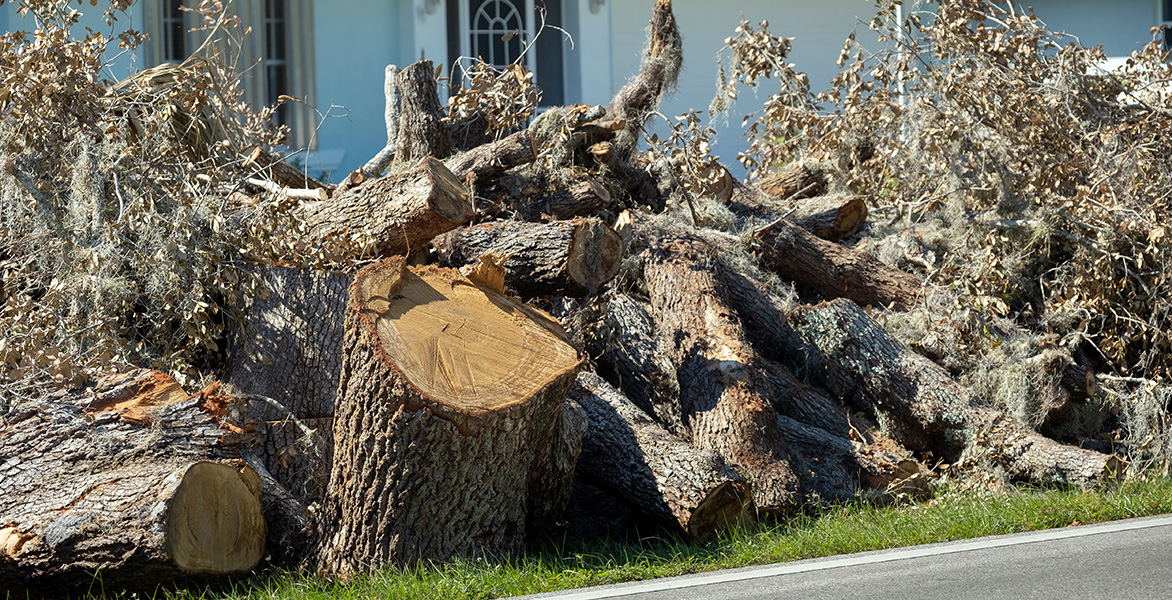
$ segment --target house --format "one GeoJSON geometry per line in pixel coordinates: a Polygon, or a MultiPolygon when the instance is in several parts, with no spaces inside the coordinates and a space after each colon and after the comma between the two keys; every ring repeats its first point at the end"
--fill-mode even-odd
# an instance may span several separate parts
{"type": "MultiPolygon", "coordinates": [[[[343,174],[359,166],[384,146],[383,73],[386,64],[404,65],[425,58],[444,65],[449,74],[458,57],[479,56],[501,65],[515,58],[540,29],[542,12],[546,26],[525,58],[544,91],[544,103],[605,103],[638,68],[653,0],[234,0],[229,7],[253,32],[242,57],[244,65],[264,56],[264,60],[249,71],[246,88],[250,102],[270,103],[283,93],[306,101],[282,110],[277,117],[291,126],[293,146],[310,148],[309,163],[313,169],[343,174]]],[[[790,60],[808,74],[815,90],[829,82],[843,40],[854,27],[863,35],[875,4],[868,0],[676,0],[674,9],[685,38],[685,66],[677,92],[661,109],[666,116],[708,106],[715,89],[715,55],[743,17],[753,22],[768,20],[773,33],[795,38],[790,60]]],[[[1124,56],[1150,39],[1150,28],[1172,20],[1172,0],[1031,0],[1030,4],[1052,28],[1074,34],[1085,43],[1103,44],[1109,56],[1124,56]]],[[[132,27],[151,34],[152,40],[135,52],[118,57],[111,66],[111,76],[118,78],[158,63],[181,60],[201,41],[191,29],[194,15],[179,8],[197,0],[136,0],[113,32],[132,27]]],[[[739,147],[739,115],[733,114],[722,128],[715,151],[731,164],[739,147]]],[[[14,2],[0,6],[0,28],[30,28],[17,14],[14,2]]],[[[110,34],[95,8],[82,22],[110,34]]],[[[748,93],[733,110],[751,110],[756,102],[748,93]]],[[[910,0],[902,10],[916,10],[910,0]]]]}

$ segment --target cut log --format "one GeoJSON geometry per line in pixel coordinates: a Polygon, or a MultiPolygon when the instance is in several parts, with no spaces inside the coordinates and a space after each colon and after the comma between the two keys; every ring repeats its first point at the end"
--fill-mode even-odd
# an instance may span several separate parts
{"type": "Polygon", "coordinates": [[[763,179],[756,184],[758,188],[769,195],[784,201],[820,196],[825,194],[827,182],[825,170],[814,164],[804,163],[791,163],[777,173],[763,179]]]}
{"type": "Polygon", "coordinates": [[[785,302],[774,294],[761,282],[723,265],[719,270],[721,281],[730,303],[743,321],[747,335],[755,350],[764,357],[795,369],[800,369],[806,372],[813,368],[820,367],[821,359],[816,350],[804,342],[788,324],[785,316],[788,309],[785,302]]]}
{"type": "Polygon", "coordinates": [[[715,453],[696,449],[677,438],[661,427],[617,390],[593,373],[586,372],[579,375],[568,395],[585,409],[590,421],[578,466],[580,474],[587,482],[614,493],[647,515],[676,525],[694,543],[704,544],[731,527],[752,524],[753,511],[748,484],[715,453]]]}
{"type": "Polygon", "coordinates": [[[797,308],[790,314],[790,322],[806,341],[817,347],[836,376],[852,383],[872,401],[881,427],[910,449],[920,452],[933,452],[952,460],[963,450],[987,456],[1015,479],[1039,483],[1061,483],[1087,487],[1122,475],[1117,457],[1063,445],[1039,434],[1018,420],[993,410],[951,379],[942,368],[902,344],[886,332],[857,305],[847,300],[836,301],[797,308]]]}
{"type": "Polygon", "coordinates": [[[593,181],[583,181],[541,199],[524,208],[521,212],[522,219],[533,221],[544,220],[545,216],[554,220],[564,220],[580,217],[594,216],[596,212],[610,205],[612,201],[611,195],[603,185],[593,181]]]}
{"type": "Polygon", "coordinates": [[[828,195],[809,198],[795,201],[786,216],[787,220],[825,240],[838,242],[859,232],[865,224],[868,213],[867,205],[861,197],[850,195],[828,195]]]}
{"type": "Polygon", "coordinates": [[[762,250],[758,259],[761,266],[792,282],[815,290],[826,299],[847,298],[859,304],[906,309],[915,304],[921,293],[921,283],[915,276],[885,264],[872,255],[820,239],[811,233],[785,220],[778,220],[756,232],[762,250]]]}
{"type": "Polygon", "coordinates": [[[238,460],[240,447],[204,407],[199,396],[189,399],[172,378],[143,370],[124,375],[112,374],[81,390],[26,404],[0,419],[0,591],[23,595],[27,590],[88,590],[98,572],[104,586],[140,589],[191,577],[248,572],[258,564],[264,548],[265,526],[260,499],[261,485],[255,470],[238,460]]]}
{"type": "Polygon", "coordinates": [[[242,394],[262,396],[276,400],[286,412],[260,400],[250,403],[248,418],[252,421],[279,421],[291,416],[303,419],[332,417],[341,367],[344,311],[348,297],[348,287],[353,277],[344,273],[257,265],[250,265],[248,269],[261,290],[241,308],[244,318],[242,327],[233,333],[222,379],[242,394]]]}
{"type": "Polygon", "coordinates": [[[754,365],[755,357],[740,322],[723,293],[710,247],[696,240],[677,238],[662,239],[646,252],[643,263],[646,284],[659,335],[670,342],[668,356],[675,366],[680,388],[680,410],[684,426],[691,432],[691,443],[699,448],[716,451],[727,461],[744,469],[753,484],[753,499],[759,510],[774,513],[789,513],[796,509],[800,497],[799,482],[779,430],[768,381],[754,365]]]}
{"type": "Polygon", "coordinates": [[[353,258],[402,254],[425,247],[432,238],[462,225],[470,220],[474,213],[468,191],[452,173],[438,160],[429,157],[421,160],[417,166],[402,172],[395,172],[351,190],[327,202],[313,202],[302,205],[299,215],[308,227],[303,240],[314,246],[322,247],[339,256],[353,258]]]}
{"type": "Polygon", "coordinates": [[[315,552],[319,569],[345,577],[384,565],[480,556],[498,557],[519,552],[533,520],[543,520],[560,509],[539,504],[568,496],[570,477],[550,480],[560,456],[565,459],[563,402],[582,360],[551,317],[466,279],[454,270],[431,267],[407,267],[403,258],[392,258],[367,268],[356,277],[347,309],[345,347],[334,429],[334,459],[321,517],[321,540],[315,552]]]}
{"type": "Polygon", "coordinates": [[[245,160],[245,165],[256,170],[256,174],[261,175],[273,182],[292,189],[329,189],[327,185],[309,176],[302,170],[274,156],[257,146],[248,155],[245,160]]]}
{"type": "Polygon", "coordinates": [[[793,419],[798,422],[818,428],[831,434],[846,438],[850,435],[850,425],[845,408],[819,390],[800,381],[787,369],[772,361],[761,359],[759,363],[767,375],[773,392],[774,406],[779,414],[793,419]]]}
{"type": "Polygon", "coordinates": [[[421,60],[402,69],[394,78],[400,100],[399,109],[398,141],[394,157],[396,163],[413,164],[427,157],[445,159],[451,154],[453,145],[450,133],[445,120],[446,115],[438,98],[434,64],[428,60],[421,60]]]}
{"type": "Polygon", "coordinates": [[[658,333],[652,316],[643,304],[624,294],[618,294],[609,301],[596,337],[589,345],[591,355],[597,357],[599,371],[643,411],[656,417],[660,423],[675,435],[686,435],[679,406],[679,384],[676,378],[675,367],[669,359],[667,350],[658,333]]]}
{"type": "Polygon", "coordinates": [[[536,160],[537,151],[532,134],[527,130],[522,130],[497,141],[493,141],[476,147],[468,151],[445,160],[446,165],[456,177],[470,187],[483,183],[513,168],[530,163],[536,160]]]}
{"type": "Polygon", "coordinates": [[[301,499],[288,490],[268,472],[263,463],[255,457],[250,456],[244,460],[257,472],[261,485],[261,503],[267,530],[265,545],[268,563],[280,566],[300,566],[304,561],[310,548],[313,530],[307,507],[301,499]]]}
{"type": "Polygon", "coordinates": [[[509,257],[504,266],[507,272],[505,284],[524,299],[549,295],[578,296],[597,293],[617,275],[622,259],[623,241],[612,229],[597,219],[591,218],[541,224],[512,221],[499,221],[455,230],[437,242],[442,264],[453,267],[475,264],[483,255],[493,252],[509,257]]]}
{"type": "Polygon", "coordinates": [[[606,113],[612,119],[624,121],[625,127],[616,138],[614,150],[620,161],[625,161],[636,146],[639,134],[646,120],[658,107],[665,94],[673,88],[678,78],[683,63],[682,40],[673,12],[671,0],[656,0],[650,24],[650,37],[639,73],[614,96],[606,113]]]}

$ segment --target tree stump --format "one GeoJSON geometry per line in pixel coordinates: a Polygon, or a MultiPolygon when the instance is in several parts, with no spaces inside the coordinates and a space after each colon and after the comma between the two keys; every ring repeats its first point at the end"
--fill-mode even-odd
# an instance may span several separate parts
{"type": "Polygon", "coordinates": [[[563,433],[568,420],[562,411],[566,393],[582,361],[562,330],[550,317],[448,269],[433,267],[408,268],[403,258],[393,258],[364,269],[351,287],[334,434],[334,459],[321,518],[321,539],[316,555],[320,569],[345,577],[384,565],[477,556],[495,557],[519,552],[529,527],[561,509],[547,503],[567,501],[572,472],[566,473],[566,446],[574,440],[563,433]]]}
{"type": "Polygon", "coordinates": [[[45,589],[86,590],[99,572],[103,585],[139,589],[190,577],[247,572],[256,566],[262,557],[266,532],[261,503],[261,483],[255,471],[238,459],[239,447],[210,414],[201,396],[189,398],[171,377],[141,369],[126,375],[113,374],[79,391],[27,404],[0,419],[0,592],[18,593],[45,589]]]}

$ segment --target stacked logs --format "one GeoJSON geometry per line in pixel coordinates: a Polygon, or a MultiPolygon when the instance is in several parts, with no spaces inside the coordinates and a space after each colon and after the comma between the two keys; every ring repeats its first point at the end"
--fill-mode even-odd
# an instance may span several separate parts
{"type": "MultiPolygon", "coordinates": [[[[458,153],[472,126],[443,119],[430,62],[388,70],[388,147],[324,199],[303,202],[304,244],[344,263],[368,262],[360,272],[329,272],[254,263],[252,277],[264,290],[245,304],[222,374],[224,383],[190,397],[159,373],[120,374],[0,418],[0,591],[84,583],[86,568],[141,585],[203,574],[247,571],[257,564],[267,535],[270,556],[346,578],[372,568],[462,557],[498,558],[520,552],[525,540],[562,520],[576,482],[611,497],[640,518],[704,544],[730,527],[748,527],[764,515],[786,516],[824,502],[924,492],[931,474],[925,464],[980,452],[1016,480],[1093,486],[1119,473],[1115,457],[1059,444],[985,404],[934,363],[891,337],[870,315],[908,309],[920,301],[921,281],[843,243],[864,228],[868,207],[858,195],[832,194],[825,169],[797,164],[758,186],[726,181],[700,201],[723,203],[753,235],[737,235],[673,216],[682,204],[678,176],[636,150],[633,140],[679,72],[680,40],[669,0],[657,0],[643,69],[606,107],[572,106],[545,112],[532,126],[458,153]],[[771,291],[771,276],[790,282],[813,304],[793,308],[771,291]],[[47,478],[69,482],[45,493],[47,478]]],[[[1072,400],[1093,393],[1094,374],[1065,356],[1046,356],[1041,367],[1065,370],[1072,400]]]]}

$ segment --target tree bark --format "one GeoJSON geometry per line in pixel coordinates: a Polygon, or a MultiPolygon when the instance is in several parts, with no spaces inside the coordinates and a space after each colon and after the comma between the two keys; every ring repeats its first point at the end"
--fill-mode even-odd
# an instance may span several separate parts
{"type": "Polygon", "coordinates": [[[827,181],[825,170],[814,165],[805,163],[791,163],[778,172],[763,179],[757,183],[758,189],[775,198],[785,201],[820,196],[825,194],[827,181]]]}
{"type": "Polygon", "coordinates": [[[0,418],[0,591],[17,594],[45,589],[84,590],[92,584],[97,570],[104,585],[142,589],[166,582],[198,576],[247,572],[257,565],[262,556],[266,530],[260,501],[261,485],[255,470],[238,460],[241,442],[224,430],[201,396],[189,398],[170,377],[141,369],[124,375],[111,374],[80,390],[28,404],[0,418]]]}
{"type": "Polygon", "coordinates": [[[583,181],[538,200],[523,209],[520,214],[525,220],[534,221],[544,220],[545,216],[554,220],[564,220],[580,217],[594,216],[596,212],[610,205],[612,201],[611,195],[604,186],[594,181],[583,181]]]}
{"type": "Polygon", "coordinates": [[[563,402],[582,360],[552,318],[460,276],[456,271],[434,267],[408,268],[402,258],[392,258],[362,270],[351,287],[335,429],[335,457],[320,521],[321,541],[315,552],[319,568],[345,577],[389,564],[407,565],[418,561],[517,553],[533,522],[544,520],[559,509],[541,503],[568,497],[570,478],[556,468],[567,454],[563,402]]]}
{"type": "Polygon", "coordinates": [[[392,173],[351,190],[327,202],[313,202],[302,205],[300,216],[307,226],[305,241],[343,257],[367,257],[403,254],[425,247],[432,238],[462,225],[470,220],[474,213],[467,190],[451,172],[438,160],[429,157],[421,160],[418,165],[405,171],[392,173]]]}
{"type": "Polygon", "coordinates": [[[659,335],[670,343],[668,356],[675,366],[680,388],[680,406],[683,423],[691,433],[691,443],[699,448],[716,451],[727,461],[743,467],[753,483],[753,500],[760,510],[773,513],[789,513],[796,509],[800,490],[785,443],[780,434],[768,382],[765,377],[754,365],[755,357],[738,318],[728,303],[717,275],[710,247],[694,239],[670,238],[661,240],[647,251],[644,260],[644,274],[659,335]]]}
{"type": "Polygon", "coordinates": [[[475,187],[513,168],[536,161],[537,151],[532,134],[527,130],[522,130],[497,141],[488,142],[446,160],[445,164],[457,178],[470,187],[475,187]]]}
{"type": "Polygon", "coordinates": [[[730,527],[752,524],[753,511],[748,484],[715,453],[696,449],[671,435],[619,392],[593,373],[586,372],[579,375],[568,396],[585,409],[590,421],[578,466],[581,476],[588,482],[613,493],[636,507],[644,514],[676,525],[693,543],[702,544],[711,540],[730,527]]]}
{"type": "Polygon", "coordinates": [[[495,252],[509,257],[505,264],[507,285],[524,299],[549,295],[579,296],[596,293],[617,275],[622,259],[622,239],[600,220],[591,218],[542,224],[511,221],[500,221],[464,228],[451,232],[437,244],[442,264],[453,267],[472,264],[488,252],[495,252]]]}
{"type": "Polygon", "coordinates": [[[438,99],[434,65],[430,60],[421,60],[402,69],[395,78],[400,100],[398,138],[394,162],[412,164],[426,157],[432,157],[443,160],[452,153],[452,139],[446,123],[443,108],[438,99]]]}
{"type": "Polygon", "coordinates": [[[987,456],[1014,478],[1037,483],[1062,483],[1086,487],[1120,476],[1120,465],[1116,457],[1060,444],[1037,433],[1018,420],[993,410],[951,379],[943,369],[900,343],[886,332],[857,305],[844,299],[815,306],[800,307],[791,313],[791,323],[804,339],[816,346],[838,376],[852,383],[873,402],[880,426],[910,449],[955,459],[962,450],[987,456]]]}
{"type": "Polygon", "coordinates": [[[645,305],[624,294],[618,294],[609,301],[596,337],[590,344],[590,355],[597,356],[598,370],[645,413],[655,416],[660,423],[675,435],[686,435],[679,404],[680,386],[666,348],[657,331],[654,320],[645,305]]]}
{"type": "Polygon", "coordinates": [[[920,295],[921,284],[915,276],[884,264],[872,255],[828,242],[785,220],[778,220],[757,232],[756,237],[760,242],[759,262],[761,266],[796,284],[811,288],[827,299],[847,298],[860,304],[906,309],[914,305],[920,295]]]}
{"type": "Polygon", "coordinates": [[[264,396],[276,400],[287,412],[258,400],[250,403],[249,418],[254,421],[276,421],[285,419],[290,415],[302,419],[332,417],[340,372],[344,313],[352,276],[344,273],[258,265],[250,265],[249,270],[261,288],[242,308],[243,326],[233,333],[222,379],[243,394],[264,396]]]}
{"type": "Polygon", "coordinates": [[[822,239],[833,242],[838,242],[859,232],[865,224],[868,213],[867,205],[861,197],[850,195],[828,195],[809,198],[795,201],[785,219],[822,239]]]}

